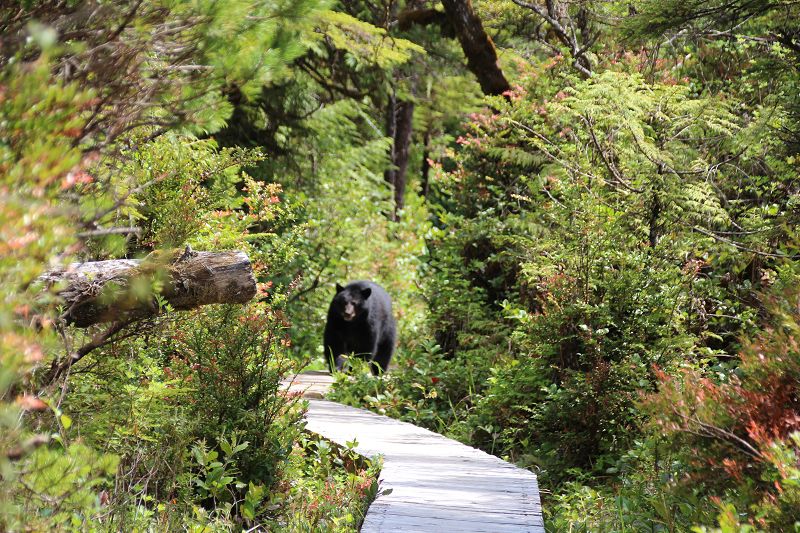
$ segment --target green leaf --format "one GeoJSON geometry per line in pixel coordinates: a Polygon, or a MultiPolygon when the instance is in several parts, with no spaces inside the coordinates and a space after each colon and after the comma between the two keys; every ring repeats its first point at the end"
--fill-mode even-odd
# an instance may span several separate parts
{"type": "Polygon", "coordinates": [[[255,517],[255,509],[253,505],[246,501],[242,503],[241,508],[242,516],[249,520],[253,520],[255,517]]]}
{"type": "Polygon", "coordinates": [[[228,456],[232,455],[233,451],[230,444],[227,440],[223,438],[220,442],[220,446],[224,453],[228,456]]]}

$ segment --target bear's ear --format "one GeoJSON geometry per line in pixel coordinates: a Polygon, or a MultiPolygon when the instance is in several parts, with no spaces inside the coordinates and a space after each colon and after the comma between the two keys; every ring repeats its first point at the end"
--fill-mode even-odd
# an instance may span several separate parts
{"type": "Polygon", "coordinates": [[[343,287],[338,283],[336,283],[336,292],[337,294],[343,291],[344,291],[344,287],[343,287]]]}
{"type": "Polygon", "coordinates": [[[372,292],[372,289],[370,288],[365,288],[361,290],[361,293],[364,300],[368,299],[372,292]]]}

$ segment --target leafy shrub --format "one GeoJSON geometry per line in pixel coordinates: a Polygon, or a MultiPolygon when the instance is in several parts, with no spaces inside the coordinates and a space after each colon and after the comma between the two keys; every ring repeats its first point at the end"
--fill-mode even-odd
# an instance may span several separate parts
{"type": "Polygon", "coordinates": [[[223,306],[198,313],[184,325],[185,329],[175,335],[169,347],[172,369],[179,374],[192,378],[191,417],[198,422],[194,428],[194,435],[215,447],[220,436],[236,433],[240,441],[249,442],[249,452],[237,460],[241,479],[246,482],[256,481],[269,487],[278,480],[282,461],[287,457],[298,434],[299,410],[281,392],[280,380],[292,367],[286,353],[288,342],[286,335],[287,324],[280,311],[262,304],[243,308],[239,306],[223,306]]]}
{"type": "Polygon", "coordinates": [[[79,531],[92,529],[98,523],[109,525],[106,507],[107,496],[112,489],[119,458],[113,455],[96,451],[79,442],[65,446],[44,447],[32,452],[25,471],[19,477],[25,488],[25,496],[19,503],[15,515],[6,515],[7,522],[3,525],[10,530],[33,529],[49,529],[54,524],[59,524],[66,530],[79,531]]]}
{"type": "Polygon", "coordinates": [[[218,438],[220,449],[223,453],[222,458],[217,451],[207,449],[204,441],[194,445],[191,450],[197,466],[197,471],[192,473],[190,479],[200,501],[213,501],[207,516],[211,522],[220,522],[225,525],[242,521],[248,527],[252,527],[255,520],[261,517],[265,510],[262,504],[268,489],[263,485],[255,484],[251,481],[246,483],[239,479],[240,472],[237,467],[238,460],[236,456],[249,447],[248,441],[240,442],[235,432],[229,440],[224,435],[218,438]]]}
{"type": "Polygon", "coordinates": [[[299,440],[290,458],[291,469],[291,487],[284,501],[285,518],[280,521],[287,531],[313,531],[358,532],[370,502],[378,495],[378,475],[381,466],[381,462],[361,458],[353,449],[357,445],[355,441],[348,444],[347,448],[340,448],[324,440],[304,437],[299,440]]]}
{"type": "Polygon", "coordinates": [[[444,358],[440,347],[434,343],[421,343],[398,358],[397,366],[392,368],[390,372],[380,377],[373,376],[364,362],[356,359],[351,361],[350,373],[339,373],[328,398],[344,404],[362,407],[458,438],[459,424],[464,418],[466,407],[472,399],[471,394],[475,387],[474,382],[470,383],[471,370],[468,364],[465,368],[456,368],[444,358]]]}
{"type": "Polygon", "coordinates": [[[773,324],[741,351],[736,371],[719,377],[689,367],[676,375],[659,372],[660,389],[644,401],[657,429],[669,437],[669,445],[679,454],[685,472],[670,484],[669,490],[680,494],[700,488],[721,506],[723,501],[746,513],[752,526],[769,530],[790,530],[800,523],[800,489],[797,479],[797,459],[800,448],[800,407],[797,400],[800,389],[800,322],[797,310],[798,296],[790,295],[779,308],[776,302],[773,324]]]}
{"type": "MultiPolygon", "coordinates": [[[[519,323],[512,336],[523,354],[506,366],[495,369],[474,412],[475,441],[518,460],[521,453],[528,456],[524,461],[548,467],[549,473],[574,467],[606,468],[601,457],[610,453],[612,458],[625,449],[638,433],[643,416],[636,407],[639,391],[653,389],[655,381],[652,364],[672,367],[682,348],[692,350],[692,338],[683,331],[673,312],[680,303],[678,291],[663,289],[681,281],[681,273],[644,253],[608,251],[602,243],[590,243],[586,269],[581,271],[570,265],[559,265],[557,270],[577,273],[545,276],[536,264],[525,265],[528,283],[537,287],[541,301],[535,314],[507,303],[505,312],[519,323]]],[[[592,234],[600,236],[610,228],[592,229],[592,234]]]]}
{"type": "Polygon", "coordinates": [[[261,303],[248,306],[211,306],[188,314],[151,332],[146,342],[141,338],[115,343],[82,361],[83,366],[70,377],[73,390],[61,407],[72,422],[72,429],[65,432],[68,439],[80,438],[93,448],[109,450],[118,460],[113,487],[106,490],[111,509],[109,523],[123,529],[148,527],[154,523],[176,526],[182,517],[201,513],[206,520],[228,523],[270,520],[275,513],[260,504],[267,492],[283,482],[289,454],[299,436],[301,411],[295,400],[282,394],[280,380],[291,367],[286,352],[285,323],[278,311],[261,303]]]}
{"type": "Polygon", "coordinates": [[[98,502],[92,496],[92,486],[103,484],[114,460],[80,446],[55,444],[53,450],[35,449],[51,440],[49,431],[40,432],[29,420],[48,407],[29,387],[32,371],[49,356],[63,349],[49,319],[37,320],[36,313],[54,312],[58,304],[53,298],[41,297],[35,280],[56,254],[63,253],[72,244],[79,229],[74,223],[77,219],[75,204],[64,199],[74,188],[91,160],[76,141],[76,135],[86,124],[85,108],[95,95],[90,89],[53,75],[53,69],[58,60],[59,50],[52,30],[32,24],[26,35],[26,51],[3,49],[0,65],[0,174],[0,284],[3,296],[0,300],[0,530],[21,529],[29,519],[38,529],[48,529],[51,522],[48,514],[38,512],[37,505],[51,505],[52,514],[59,511],[53,503],[64,503],[58,518],[77,526],[89,523],[98,510],[98,502]],[[54,481],[61,468],[75,483],[68,489],[54,481]],[[35,469],[27,471],[25,467],[32,453],[37,453],[35,469]],[[69,472],[81,459],[86,461],[88,470],[69,472]],[[19,479],[26,473],[25,484],[35,486],[34,493],[27,492],[19,479]],[[40,483],[37,472],[49,481],[40,483]]]}

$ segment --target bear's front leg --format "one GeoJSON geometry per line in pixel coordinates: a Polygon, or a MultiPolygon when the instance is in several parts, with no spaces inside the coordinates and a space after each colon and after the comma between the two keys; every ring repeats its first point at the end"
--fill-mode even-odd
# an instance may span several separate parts
{"type": "Polygon", "coordinates": [[[324,339],[324,350],[329,369],[332,374],[334,370],[342,372],[347,360],[345,356],[348,353],[346,344],[342,338],[326,328],[324,339]]]}
{"type": "Polygon", "coordinates": [[[375,355],[372,361],[372,368],[374,376],[387,371],[389,363],[393,353],[394,345],[394,339],[392,336],[388,336],[377,343],[375,355]]]}
{"type": "Polygon", "coordinates": [[[372,339],[372,347],[369,359],[369,363],[371,372],[373,376],[378,376],[383,373],[385,369],[381,360],[381,348],[376,335],[372,339]]]}

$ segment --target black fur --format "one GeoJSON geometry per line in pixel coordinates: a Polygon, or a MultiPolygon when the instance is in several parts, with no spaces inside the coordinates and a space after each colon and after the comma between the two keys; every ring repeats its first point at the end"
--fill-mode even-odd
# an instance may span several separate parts
{"type": "Polygon", "coordinates": [[[336,285],[337,292],[329,308],[324,335],[324,350],[330,368],[341,371],[345,368],[346,356],[351,354],[371,362],[371,371],[376,375],[386,371],[394,351],[396,336],[396,324],[392,314],[391,299],[384,289],[371,281],[355,281],[344,287],[336,285]]]}

